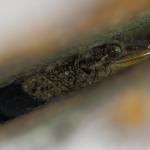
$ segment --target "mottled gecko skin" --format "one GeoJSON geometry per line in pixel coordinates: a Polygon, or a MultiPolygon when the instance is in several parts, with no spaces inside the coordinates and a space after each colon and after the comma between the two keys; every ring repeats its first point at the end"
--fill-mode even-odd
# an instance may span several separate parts
{"type": "Polygon", "coordinates": [[[136,53],[141,50],[145,50],[148,46],[148,42],[142,42],[144,43],[139,42],[135,42],[135,43],[131,45],[131,44],[122,45],[116,42],[100,44],[92,47],[90,49],[85,52],[80,54],[80,53],[69,56],[64,57],[57,60],[53,63],[45,67],[42,71],[42,72],[37,73],[23,82],[22,87],[24,91],[30,95],[31,95],[42,101],[50,101],[52,97],[60,96],[64,95],[64,94],[74,90],[86,87],[93,84],[101,81],[105,78],[119,71],[122,68],[118,68],[113,65],[114,63],[115,62],[129,55],[131,55],[131,53],[136,53]],[[135,45],[136,43],[136,47],[135,49],[135,45]]]}
{"type": "Polygon", "coordinates": [[[100,46],[98,51],[94,49],[90,50],[92,51],[88,51],[85,53],[79,54],[75,54],[71,56],[67,56],[59,59],[55,62],[49,65],[40,73],[34,75],[26,80],[22,85],[23,90],[29,94],[34,96],[40,100],[48,101],[53,97],[64,95],[64,94],[79,88],[88,87],[86,86],[91,85],[96,82],[101,80],[106,77],[110,74],[110,72],[106,66],[105,68],[105,66],[108,61],[105,60],[105,54],[103,54],[103,48],[102,50],[100,46]],[[101,60],[104,59],[103,61],[101,60]]]}
{"type": "Polygon", "coordinates": [[[53,63],[49,64],[43,68],[39,71],[27,77],[17,80],[11,84],[5,87],[1,95],[0,109],[3,114],[8,117],[15,117],[19,115],[29,111],[38,106],[44,103],[49,102],[55,97],[61,96],[75,90],[82,88],[87,87],[101,81],[105,78],[117,72],[122,68],[118,68],[113,65],[114,63],[131,54],[135,54],[140,51],[148,48],[149,46],[148,42],[142,42],[144,43],[139,42],[135,43],[131,45],[129,43],[125,45],[116,42],[99,44],[95,46],[91,47],[83,53],[79,53],[57,59],[53,63]],[[135,49],[135,45],[136,43],[136,51],[135,49]]]}
{"type": "Polygon", "coordinates": [[[127,29],[127,31],[120,32],[112,35],[111,34],[110,38],[102,42],[100,41],[94,44],[89,46],[84,52],[78,52],[64,57],[60,57],[55,60],[51,63],[47,64],[38,71],[32,73],[32,75],[22,77],[9,84],[3,88],[0,89],[0,116],[4,116],[7,118],[15,117],[29,111],[38,106],[44,103],[49,102],[55,97],[58,97],[66,94],[72,91],[89,86],[102,81],[102,80],[124,68],[125,67],[114,65],[118,62],[125,59],[128,60],[127,57],[138,54],[143,51],[150,49],[150,19],[146,19],[149,20],[138,31],[137,28],[138,26],[131,30],[127,29]],[[145,33],[140,36],[140,32],[145,33]]]}

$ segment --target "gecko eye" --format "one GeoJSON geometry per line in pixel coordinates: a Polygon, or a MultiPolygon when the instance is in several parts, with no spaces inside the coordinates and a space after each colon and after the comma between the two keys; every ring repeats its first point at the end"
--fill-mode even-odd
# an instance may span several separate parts
{"type": "Polygon", "coordinates": [[[106,46],[108,56],[112,59],[118,59],[123,55],[124,51],[122,47],[118,44],[110,44],[106,46]]]}

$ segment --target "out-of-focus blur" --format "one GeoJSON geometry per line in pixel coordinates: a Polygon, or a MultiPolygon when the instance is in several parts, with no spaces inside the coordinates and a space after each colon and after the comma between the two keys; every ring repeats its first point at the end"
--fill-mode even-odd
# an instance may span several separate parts
{"type": "Polygon", "coordinates": [[[52,55],[52,52],[60,51],[68,44],[80,39],[85,33],[89,33],[93,31],[97,27],[101,28],[112,27],[124,20],[135,16],[144,11],[148,10],[150,5],[150,0],[135,0],[132,5],[129,0],[75,0],[65,0],[61,1],[55,0],[24,0],[20,1],[16,0],[12,1],[8,0],[6,1],[2,1],[0,7],[0,38],[0,57],[1,55],[0,64],[0,70],[1,78],[6,76],[10,76],[18,73],[26,69],[42,57],[52,55]]]}
{"type": "MultiPolygon", "coordinates": [[[[130,71],[118,75],[103,82],[103,84],[81,91],[76,95],[72,94],[62,100],[58,101],[52,105],[46,106],[41,109],[16,119],[0,126],[0,149],[5,150],[19,150],[17,149],[28,150],[40,149],[47,150],[70,150],[79,149],[94,150],[150,150],[150,135],[149,131],[150,119],[150,113],[149,92],[150,86],[149,75],[150,77],[149,66],[150,62],[148,61],[130,71]]],[[[106,28],[114,27],[119,23],[136,16],[149,10],[150,0],[135,0],[131,5],[131,1],[127,0],[96,1],[92,0],[64,0],[58,1],[38,0],[22,1],[16,0],[12,2],[10,1],[1,2],[1,23],[0,28],[1,36],[0,40],[1,44],[0,51],[0,81],[16,73],[24,71],[26,65],[31,65],[35,59],[43,57],[45,55],[51,56],[54,51],[62,49],[75,40],[86,33],[91,32],[98,27],[102,29],[106,28]]]]}
{"type": "Polygon", "coordinates": [[[94,88],[90,88],[80,92],[76,95],[72,94],[66,98],[62,99],[51,105],[27,115],[7,123],[0,127],[0,145],[2,150],[16,150],[21,149],[25,150],[42,149],[47,150],[51,149],[56,150],[76,150],[74,149],[83,150],[83,149],[90,150],[144,150],[150,150],[150,134],[149,130],[150,120],[150,114],[149,107],[150,109],[149,94],[150,82],[149,78],[150,74],[149,69],[150,60],[132,70],[111,78],[99,86],[98,85],[94,88]]]}

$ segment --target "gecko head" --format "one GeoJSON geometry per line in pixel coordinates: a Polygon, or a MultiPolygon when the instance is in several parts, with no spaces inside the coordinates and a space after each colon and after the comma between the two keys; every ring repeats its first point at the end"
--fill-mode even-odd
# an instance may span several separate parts
{"type": "Polygon", "coordinates": [[[101,62],[112,72],[124,69],[140,62],[150,57],[150,46],[148,42],[144,41],[137,41],[126,43],[121,43],[117,41],[111,41],[113,42],[108,42],[98,45],[92,48],[96,49],[94,50],[96,51],[100,50],[101,52],[101,62]]]}

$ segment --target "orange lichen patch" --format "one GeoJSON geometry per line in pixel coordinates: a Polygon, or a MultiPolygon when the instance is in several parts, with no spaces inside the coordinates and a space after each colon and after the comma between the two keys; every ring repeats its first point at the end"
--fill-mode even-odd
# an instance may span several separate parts
{"type": "Polygon", "coordinates": [[[148,115],[148,111],[147,108],[148,102],[144,94],[138,91],[132,91],[124,94],[119,98],[120,100],[117,105],[113,108],[112,118],[114,122],[118,124],[118,123],[124,126],[134,126],[132,127],[138,126],[144,124],[146,120],[148,115]]]}

